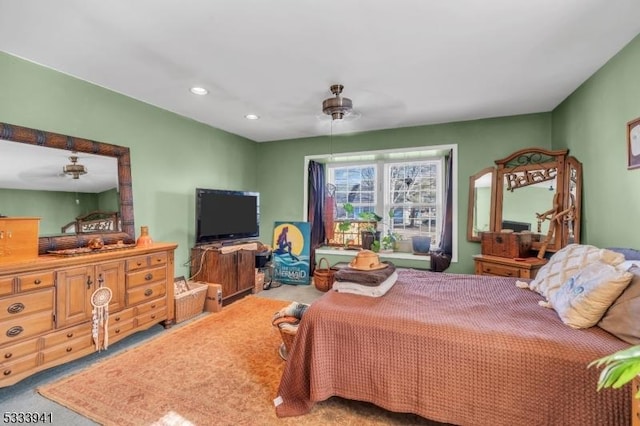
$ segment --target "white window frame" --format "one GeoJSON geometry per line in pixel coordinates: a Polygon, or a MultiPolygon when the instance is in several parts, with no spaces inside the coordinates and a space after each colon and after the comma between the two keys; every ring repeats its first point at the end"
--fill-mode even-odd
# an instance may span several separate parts
{"type": "MultiPolygon", "coordinates": [[[[308,166],[310,161],[315,161],[323,163],[336,163],[341,166],[377,162],[379,157],[387,163],[416,162],[422,159],[432,159],[441,157],[441,153],[450,151],[452,156],[452,216],[453,227],[452,232],[452,262],[458,262],[458,235],[459,231],[458,214],[458,165],[457,144],[443,144],[445,145],[423,146],[406,148],[371,151],[338,153],[319,155],[304,156],[303,183],[303,221],[307,221],[308,189],[308,166]]],[[[424,257],[405,253],[391,253],[383,256],[392,258],[397,257],[407,259],[424,259],[424,257]]],[[[384,198],[386,194],[382,198],[378,195],[377,200],[376,212],[383,211],[387,202],[384,198]]],[[[441,168],[443,176],[440,180],[443,186],[446,177],[444,173],[444,162],[441,168]]],[[[386,177],[383,167],[383,174],[378,176],[377,181],[379,185],[381,180],[386,177]]],[[[444,189],[440,187],[440,193],[444,194],[444,189]]],[[[438,230],[443,225],[439,223],[438,230]]],[[[439,217],[441,222],[445,218],[439,217]]],[[[444,203],[444,197],[440,202],[444,203]]]]}

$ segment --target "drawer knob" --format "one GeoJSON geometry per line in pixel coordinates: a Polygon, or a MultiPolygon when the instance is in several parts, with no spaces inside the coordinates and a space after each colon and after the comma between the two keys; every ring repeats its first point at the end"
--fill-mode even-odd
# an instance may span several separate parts
{"type": "Polygon", "coordinates": [[[15,314],[19,313],[24,310],[25,306],[23,303],[18,302],[12,304],[7,308],[7,312],[10,314],[15,314]]]}
{"type": "Polygon", "coordinates": [[[10,359],[12,357],[12,353],[10,352],[6,353],[5,352],[4,358],[6,359],[10,359]]]}
{"type": "Polygon", "coordinates": [[[119,322],[121,318],[119,316],[115,318],[116,323],[118,320],[119,322]]]}
{"type": "Polygon", "coordinates": [[[155,303],[154,305],[153,303],[151,306],[152,309],[155,309],[156,307],[155,303]]]}
{"type": "Polygon", "coordinates": [[[72,333],[74,332],[70,332],[66,334],[66,337],[71,338],[72,338],[74,334],[72,333]]]}
{"type": "Polygon", "coordinates": [[[40,279],[36,279],[35,281],[34,279],[34,284],[37,285],[41,284],[41,280],[40,279]]]}
{"type": "Polygon", "coordinates": [[[153,274],[151,273],[149,273],[145,275],[144,279],[148,281],[152,280],[153,278],[153,274]]]}
{"type": "Polygon", "coordinates": [[[66,350],[66,352],[71,352],[73,348],[71,347],[67,347],[66,350]]]}
{"type": "Polygon", "coordinates": [[[16,326],[9,328],[6,332],[6,336],[9,337],[14,337],[19,335],[24,330],[22,326],[16,326]]]}
{"type": "Polygon", "coordinates": [[[146,295],[147,297],[152,295],[153,294],[153,290],[151,289],[146,289],[144,293],[145,297],[146,295]]]}
{"type": "Polygon", "coordinates": [[[154,313],[152,316],[151,314],[151,319],[155,319],[156,317],[156,316],[154,313]]]}
{"type": "Polygon", "coordinates": [[[9,376],[12,372],[12,370],[8,369],[7,369],[3,371],[3,375],[5,376],[9,376]]]}
{"type": "Polygon", "coordinates": [[[118,328],[116,329],[115,330],[116,335],[117,334],[120,333],[120,329],[118,328]]]}

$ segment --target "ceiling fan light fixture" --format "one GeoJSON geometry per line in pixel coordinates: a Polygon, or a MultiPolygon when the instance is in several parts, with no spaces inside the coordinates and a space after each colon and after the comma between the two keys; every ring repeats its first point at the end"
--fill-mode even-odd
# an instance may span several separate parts
{"type": "Polygon", "coordinates": [[[87,168],[83,165],[77,163],[79,157],[75,156],[70,156],[69,158],[72,163],[63,167],[63,172],[68,175],[70,175],[75,179],[79,179],[79,176],[87,173],[88,172],[87,168]]]}
{"type": "Polygon", "coordinates": [[[335,95],[335,97],[324,100],[322,104],[322,109],[324,114],[331,115],[332,120],[342,119],[352,111],[353,105],[351,99],[342,97],[340,96],[344,87],[343,85],[335,84],[330,87],[331,92],[335,95]]]}

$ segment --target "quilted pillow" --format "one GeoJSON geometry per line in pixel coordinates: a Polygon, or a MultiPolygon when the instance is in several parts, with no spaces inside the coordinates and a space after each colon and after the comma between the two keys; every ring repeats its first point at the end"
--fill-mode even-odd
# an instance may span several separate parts
{"type": "Polygon", "coordinates": [[[549,301],[551,306],[555,309],[562,321],[573,328],[588,328],[597,324],[611,305],[617,299],[630,283],[634,274],[601,262],[596,262],[590,264],[571,277],[556,291],[552,294],[549,301]]]}
{"type": "Polygon", "coordinates": [[[547,264],[540,268],[535,279],[528,283],[528,287],[532,290],[542,295],[549,300],[553,293],[571,277],[591,263],[600,262],[615,266],[619,264],[625,260],[624,255],[607,249],[601,249],[591,245],[569,244],[552,255],[547,264]]]}
{"type": "Polygon", "coordinates": [[[598,324],[603,329],[623,340],[631,344],[638,345],[640,344],[640,313],[640,267],[635,266],[628,269],[633,275],[631,282],[623,292],[613,303],[606,312],[598,324]]]}

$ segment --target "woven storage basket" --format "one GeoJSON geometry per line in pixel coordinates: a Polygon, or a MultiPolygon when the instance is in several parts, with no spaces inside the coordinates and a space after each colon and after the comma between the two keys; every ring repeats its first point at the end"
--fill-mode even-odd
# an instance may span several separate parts
{"type": "Polygon", "coordinates": [[[189,290],[181,294],[175,295],[175,321],[178,323],[194,317],[203,312],[208,286],[208,284],[190,281],[187,284],[189,290]]]}
{"type": "Polygon", "coordinates": [[[325,292],[329,291],[332,287],[334,282],[334,277],[336,270],[330,268],[327,259],[323,257],[318,261],[318,267],[314,271],[313,275],[314,279],[313,279],[315,287],[319,290],[325,292]],[[326,268],[322,268],[323,260],[326,264],[326,268]]]}
{"type": "Polygon", "coordinates": [[[278,351],[282,359],[286,360],[289,353],[293,345],[295,338],[297,334],[297,328],[299,323],[299,319],[292,317],[282,317],[273,321],[272,324],[277,327],[280,333],[283,342],[280,347],[278,351]],[[292,325],[293,327],[288,326],[292,325]]]}

